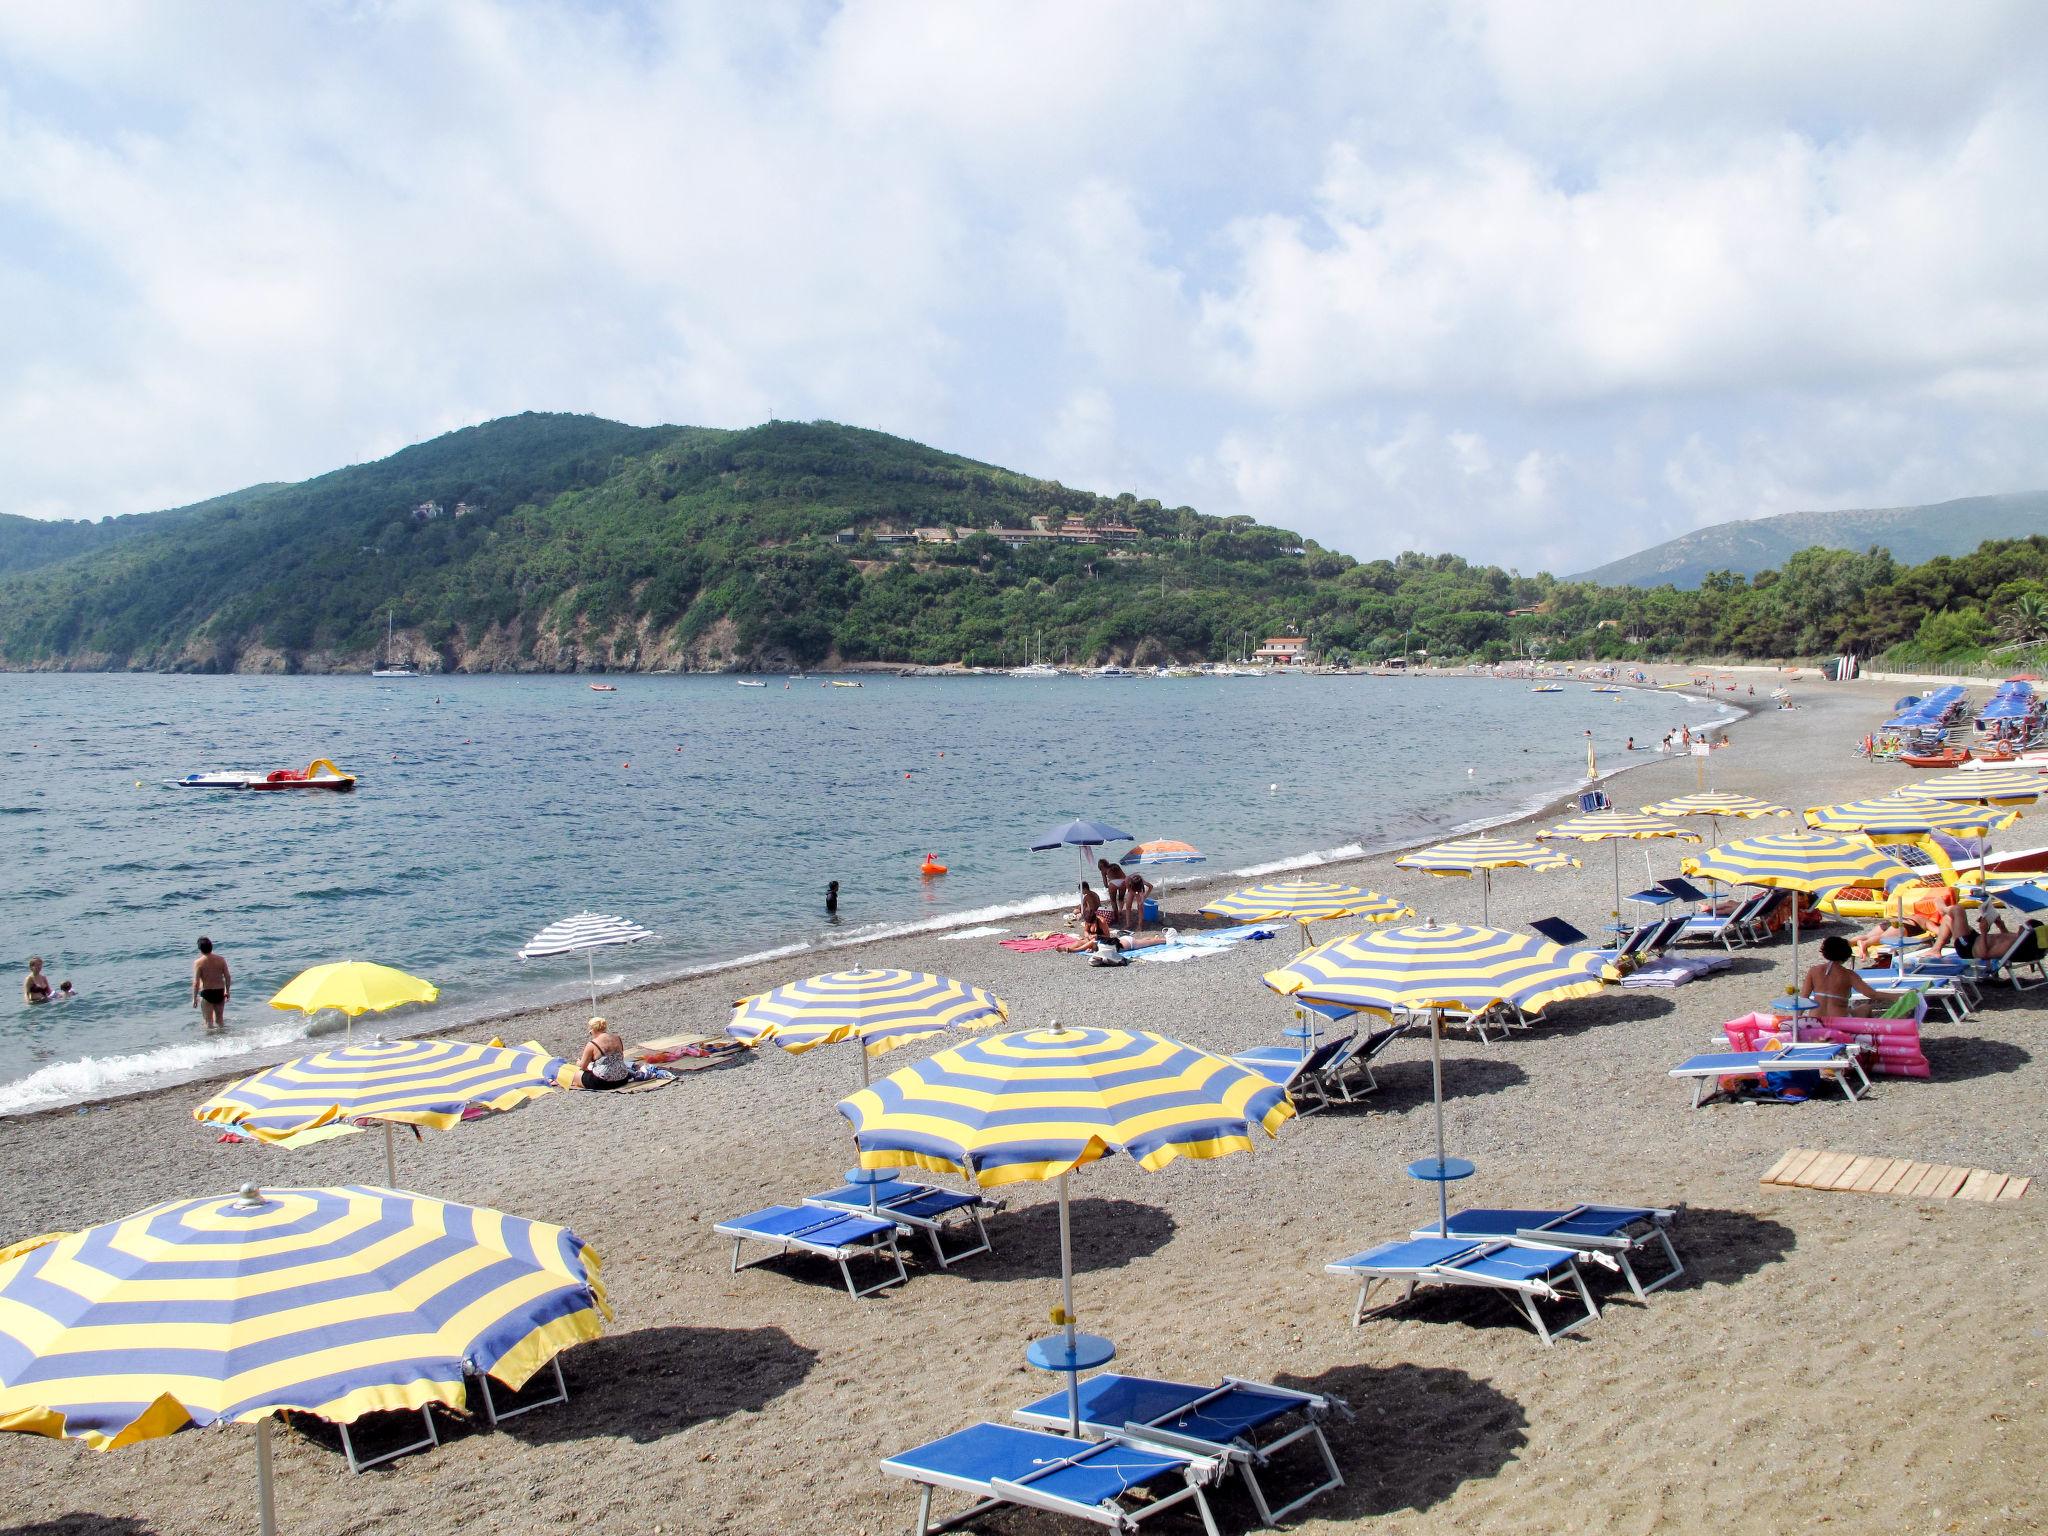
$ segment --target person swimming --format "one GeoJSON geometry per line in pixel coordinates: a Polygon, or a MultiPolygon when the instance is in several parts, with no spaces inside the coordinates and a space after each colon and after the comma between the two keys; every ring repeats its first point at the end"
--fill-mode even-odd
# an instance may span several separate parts
{"type": "Polygon", "coordinates": [[[28,961],[28,972],[23,981],[24,1003],[32,1005],[49,1002],[53,987],[43,972],[43,959],[39,956],[31,956],[28,961]]]}

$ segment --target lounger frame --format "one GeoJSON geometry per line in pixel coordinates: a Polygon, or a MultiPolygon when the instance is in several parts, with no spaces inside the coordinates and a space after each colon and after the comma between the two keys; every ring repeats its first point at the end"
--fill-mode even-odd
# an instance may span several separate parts
{"type": "Polygon", "coordinates": [[[1719,1052],[1696,1057],[1668,1071],[1668,1076],[1693,1080],[1692,1109],[1702,1107],[1708,1084],[1722,1077],[1753,1077],[1760,1080],[1768,1073],[1806,1073],[1822,1077],[1833,1072],[1838,1085],[1851,1103],[1859,1103],[1874,1087],[1855,1048],[1839,1045],[1830,1056],[1798,1056],[1795,1052],[1817,1050],[1818,1046],[1807,1043],[1782,1052],[1719,1052]],[[1861,1094],[1850,1082],[1850,1071],[1861,1084],[1861,1094]]]}
{"type": "Polygon", "coordinates": [[[1044,1463],[1023,1479],[975,1479],[909,1464],[896,1457],[882,1460],[881,1471],[917,1483],[921,1494],[913,1536],[932,1536],[961,1528],[1005,1505],[1022,1506],[1070,1516],[1121,1533],[1133,1532],[1154,1516],[1192,1500],[1207,1536],[1220,1536],[1203,1489],[1219,1479],[1223,1465],[1219,1460],[1134,1440],[1113,1431],[1094,1441],[1072,1440],[1065,1436],[1047,1436],[1075,1447],[1074,1454],[1060,1461],[1044,1463]],[[1061,1469],[1110,1452],[1120,1445],[1156,1454],[1184,1457],[1184,1487],[1134,1508],[1085,1504],[1040,1490],[1031,1485],[1061,1469]],[[931,1517],[934,1495],[939,1488],[966,1493],[979,1500],[967,1510],[934,1523],[931,1517]]]}
{"type": "MultiPolygon", "coordinates": [[[[714,1226],[714,1233],[734,1238],[731,1270],[733,1274],[795,1251],[823,1257],[837,1264],[850,1297],[860,1299],[893,1285],[907,1282],[908,1276],[897,1241],[898,1228],[891,1217],[886,1229],[849,1242],[835,1244],[809,1240],[802,1229],[786,1234],[772,1234],[721,1223],[714,1226]],[[865,1256],[884,1258],[894,1266],[895,1273],[865,1287],[857,1287],[849,1267],[849,1258],[865,1256]],[[740,1255],[746,1242],[759,1242],[775,1251],[742,1264],[740,1255]]],[[[821,1212],[814,1231],[864,1213],[843,1211],[830,1213],[821,1212]]]]}
{"type": "MultiPolygon", "coordinates": [[[[1110,1425],[1081,1419],[1081,1433],[1091,1438],[1120,1432],[1125,1438],[1224,1462],[1241,1477],[1264,1526],[1274,1525],[1325,1492],[1344,1486],[1344,1479],[1322,1428],[1322,1421],[1331,1411],[1345,1409],[1339,1399],[1227,1375],[1221,1385],[1197,1395],[1160,1418],[1172,1418],[1205,1407],[1241,1389],[1290,1400],[1303,1417],[1303,1423],[1271,1440],[1257,1441],[1242,1436],[1225,1443],[1165,1429],[1157,1420],[1110,1425]],[[1272,1507],[1258,1477],[1258,1469],[1266,1467],[1279,1452],[1304,1440],[1311,1441],[1323,1464],[1325,1479],[1279,1508],[1272,1507]]],[[[1023,1408],[1012,1415],[1021,1422],[1037,1426],[1062,1427],[1069,1422],[1067,1414],[1045,1415],[1023,1408]]]]}
{"type": "Polygon", "coordinates": [[[943,1269],[959,1261],[992,1251],[992,1243],[984,1221],[983,1211],[1001,1208],[999,1204],[977,1195],[945,1190],[941,1186],[917,1184],[887,1200],[879,1200],[871,1207],[859,1186],[848,1186],[848,1194],[806,1196],[803,1205],[855,1215],[868,1214],[895,1222],[899,1227],[926,1235],[936,1263],[943,1269]],[[972,1224],[977,1244],[947,1252],[942,1236],[947,1227],[972,1224]],[[936,1194],[961,1201],[934,1217],[918,1213],[913,1207],[936,1194]],[[965,1219],[949,1221],[954,1215],[965,1219]]]}
{"type": "Polygon", "coordinates": [[[1578,1265],[1582,1258],[1620,1268],[1609,1255],[1572,1250],[1555,1244],[1501,1240],[1473,1242],[1469,1250],[1443,1262],[1429,1265],[1381,1267],[1342,1261],[1326,1265],[1326,1272],[1362,1281],[1353,1312],[1354,1328],[1369,1318],[1389,1315],[1411,1302],[1420,1286],[1427,1284],[1490,1290],[1526,1320],[1545,1346],[1599,1318],[1599,1312],[1578,1265]],[[1520,1247],[1546,1249],[1564,1256],[1564,1290],[1542,1280],[1512,1280],[1478,1273],[1459,1267],[1495,1253],[1520,1247]],[[1550,1326],[1539,1309],[1539,1302],[1571,1303],[1575,1299],[1584,1311],[1558,1326],[1550,1326]],[[1370,1296],[1376,1285],[1405,1281],[1405,1290],[1399,1299],[1370,1308],[1370,1296]]]}
{"type": "MultiPolygon", "coordinates": [[[[1512,1239],[1525,1245],[1566,1247],[1609,1256],[1638,1302],[1647,1303],[1647,1294],[1682,1278],[1686,1271],[1667,1230],[1677,1211],[1672,1209],[1580,1203],[1560,1213],[1550,1222],[1513,1230],[1512,1239]],[[1590,1214],[1627,1213],[1638,1217],[1640,1230],[1625,1230],[1610,1234],[1569,1233],[1558,1229],[1565,1223],[1590,1214]],[[1660,1249],[1665,1263],[1661,1274],[1645,1284],[1632,1259],[1651,1247],[1660,1249]]],[[[1456,1213],[1449,1220],[1449,1236],[1471,1236],[1477,1240],[1500,1237],[1501,1233],[1479,1233],[1460,1227],[1456,1213]]],[[[1432,1228],[1411,1234],[1419,1239],[1438,1235],[1432,1228]]]]}

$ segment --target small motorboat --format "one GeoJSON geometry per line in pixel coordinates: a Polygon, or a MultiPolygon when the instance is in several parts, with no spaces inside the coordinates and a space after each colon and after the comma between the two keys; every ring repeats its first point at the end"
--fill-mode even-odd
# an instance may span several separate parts
{"type": "Polygon", "coordinates": [[[1970,760],[1971,752],[1960,748],[1948,748],[1931,752],[1915,751],[1903,751],[1899,753],[1898,760],[1910,766],[1921,768],[1955,768],[1970,760]]]}
{"type": "Polygon", "coordinates": [[[766,688],[767,684],[765,682],[756,680],[739,680],[737,686],[745,688],[766,688]]]}
{"type": "Polygon", "coordinates": [[[862,682],[847,680],[834,680],[829,685],[836,688],[859,688],[863,686],[862,682]]]}
{"type": "Polygon", "coordinates": [[[593,683],[588,685],[591,691],[606,693],[614,693],[618,691],[616,685],[605,683],[593,683]]]}
{"type": "Polygon", "coordinates": [[[325,758],[311,762],[305,770],[281,769],[264,774],[241,772],[216,772],[204,774],[189,774],[181,779],[163,781],[168,787],[249,791],[316,790],[352,792],[358,783],[354,775],[345,773],[325,758]]]}

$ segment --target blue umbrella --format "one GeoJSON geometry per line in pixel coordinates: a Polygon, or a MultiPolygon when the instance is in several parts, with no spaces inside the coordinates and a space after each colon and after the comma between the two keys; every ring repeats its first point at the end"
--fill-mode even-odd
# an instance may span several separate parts
{"type": "Polygon", "coordinates": [[[1112,841],[1133,841],[1131,835],[1104,823],[1083,819],[1075,819],[1063,825],[1050,829],[1031,845],[1031,851],[1047,851],[1066,845],[1074,845],[1079,849],[1084,873],[1092,862],[1089,850],[1112,841]]]}

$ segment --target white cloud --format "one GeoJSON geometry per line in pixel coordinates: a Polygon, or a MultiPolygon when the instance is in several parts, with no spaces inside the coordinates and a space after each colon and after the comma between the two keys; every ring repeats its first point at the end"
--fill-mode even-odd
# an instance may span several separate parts
{"type": "Polygon", "coordinates": [[[2030,4],[1849,3],[1284,5],[1246,21],[1233,4],[623,3],[560,8],[471,0],[395,0],[375,7],[184,9],[100,0],[0,11],[0,510],[86,516],[167,504],[358,459],[457,424],[530,407],[739,426],[771,415],[848,419],[1091,487],[1258,515],[1367,556],[1415,546],[1570,569],[1707,520],[2048,484],[2048,439],[2030,427],[2048,396],[2048,231],[2034,187],[2048,144],[2048,35],[2030,4]]]}

